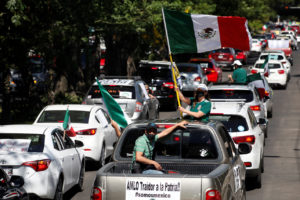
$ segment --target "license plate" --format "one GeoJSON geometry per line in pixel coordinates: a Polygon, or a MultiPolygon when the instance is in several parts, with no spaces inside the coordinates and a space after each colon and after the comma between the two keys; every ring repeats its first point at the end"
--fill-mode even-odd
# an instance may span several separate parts
{"type": "Polygon", "coordinates": [[[2,167],[2,168],[9,177],[11,177],[13,174],[13,168],[6,168],[2,167]]]}
{"type": "Polygon", "coordinates": [[[219,55],[218,58],[223,58],[223,56],[221,55],[219,55]]]}

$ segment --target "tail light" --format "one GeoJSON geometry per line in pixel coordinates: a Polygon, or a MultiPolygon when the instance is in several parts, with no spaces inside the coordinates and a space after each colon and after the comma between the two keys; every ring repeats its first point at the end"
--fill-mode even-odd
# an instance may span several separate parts
{"type": "Polygon", "coordinates": [[[212,57],[212,55],[210,53],[208,57],[210,60],[212,57]]]}
{"type": "Polygon", "coordinates": [[[175,125],[173,124],[158,124],[158,126],[157,124],[158,128],[165,128],[166,129],[171,127],[175,125]]]}
{"type": "Polygon", "coordinates": [[[207,70],[211,72],[211,73],[215,73],[217,71],[213,70],[207,70]]]}
{"type": "Polygon", "coordinates": [[[256,143],[255,142],[255,137],[254,135],[250,135],[248,136],[244,136],[234,137],[232,138],[235,143],[237,144],[246,142],[252,144],[256,143]]]}
{"type": "Polygon", "coordinates": [[[256,105],[254,106],[250,106],[250,109],[254,111],[260,111],[261,110],[260,105],[256,105]]]}
{"type": "Polygon", "coordinates": [[[229,58],[229,60],[233,60],[234,59],[233,55],[230,55],[229,58]]]}
{"type": "Polygon", "coordinates": [[[252,165],[252,163],[250,162],[244,162],[244,165],[247,167],[251,167],[252,165]]]}
{"type": "Polygon", "coordinates": [[[152,70],[158,70],[158,67],[151,67],[152,70]]]}
{"type": "Polygon", "coordinates": [[[195,78],[194,81],[201,82],[201,76],[200,78],[199,76],[195,78]]]}
{"type": "Polygon", "coordinates": [[[285,62],[284,60],[282,63],[283,65],[287,63],[285,62]]]}
{"type": "Polygon", "coordinates": [[[252,74],[256,74],[258,71],[254,69],[252,69],[251,72],[252,74]]]}
{"type": "Polygon", "coordinates": [[[165,83],[161,86],[166,87],[172,89],[174,88],[174,83],[172,82],[167,82],[165,83]]]}
{"type": "Polygon", "coordinates": [[[83,101],[82,104],[86,104],[86,101],[83,101]]]}
{"type": "Polygon", "coordinates": [[[87,129],[85,130],[81,130],[74,132],[78,135],[95,135],[96,131],[96,129],[87,129]]]}
{"type": "Polygon", "coordinates": [[[142,103],[140,102],[136,102],[135,112],[142,112],[142,103]]]}
{"type": "Polygon", "coordinates": [[[44,159],[46,160],[41,160],[33,161],[25,162],[21,165],[26,166],[28,166],[32,168],[37,172],[39,171],[43,171],[47,169],[48,169],[49,165],[50,165],[51,161],[50,159],[44,159]]]}
{"type": "Polygon", "coordinates": [[[278,70],[279,75],[280,74],[284,74],[286,72],[283,70],[278,70]]]}
{"type": "Polygon", "coordinates": [[[99,187],[95,187],[94,186],[93,191],[91,198],[93,200],[102,200],[102,191],[99,187]]]}
{"type": "Polygon", "coordinates": [[[265,96],[269,96],[269,92],[265,90],[265,96]]]}
{"type": "Polygon", "coordinates": [[[221,195],[219,191],[217,190],[210,190],[206,192],[206,200],[221,200],[221,195]]]}

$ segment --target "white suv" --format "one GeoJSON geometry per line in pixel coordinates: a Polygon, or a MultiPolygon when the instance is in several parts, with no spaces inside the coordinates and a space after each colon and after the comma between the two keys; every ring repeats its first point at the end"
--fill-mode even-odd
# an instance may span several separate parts
{"type": "Polygon", "coordinates": [[[254,179],[257,187],[260,188],[261,186],[261,174],[264,170],[264,134],[256,120],[252,110],[251,110],[249,106],[244,103],[235,103],[213,102],[210,116],[210,120],[215,120],[220,121],[224,124],[228,131],[234,142],[236,147],[237,147],[239,143],[246,142],[252,145],[252,150],[250,153],[241,155],[240,156],[246,167],[246,173],[249,178],[254,179]]]}

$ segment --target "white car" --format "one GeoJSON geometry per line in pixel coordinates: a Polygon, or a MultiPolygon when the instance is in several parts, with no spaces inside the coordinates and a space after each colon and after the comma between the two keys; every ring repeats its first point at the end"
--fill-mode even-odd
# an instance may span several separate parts
{"type": "Polygon", "coordinates": [[[282,63],[286,69],[288,74],[288,79],[290,78],[291,64],[289,61],[286,57],[284,52],[282,51],[268,50],[270,51],[265,51],[261,53],[258,60],[256,61],[265,61],[265,60],[269,55],[269,59],[272,60],[277,60],[281,62],[282,62],[282,63]]]}
{"type": "MultiPolygon", "coordinates": [[[[268,67],[270,72],[268,76],[266,78],[270,86],[279,86],[285,89],[287,87],[288,79],[288,74],[287,70],[280,61],[276,60],[269,60],[268,65],[268,67]]],[[[262,73],[264,72],[263,65],[264,61],[257,61],[251,70],[251,73],[262,73]]]]}
{"type": "Polygon", "coordinates": [[[77,185],[79,190],[83,190],[83,184],[85,169],[85,159],[81,150],[77,148],[83,145],[82,142],[75,140],[75,144],[66,134],[65,137],[62,129],[58,127],[41,126],[33,125],[6,125],[4,126],[0,126],[0,165],[10,176],[13,175],[22,176],[24,180],[24,188],[30,197],[36,197],[48,199],[61,199],[64,193],[76,185],[77,185]]]}
{"type": "Polygon", "coordinates": [[[251,51],[261,52],[263,47],[262,46],[262,42],[260,40],[256,39],[252,39],[252,42],[251,51]]]}
{"type": "Polygon", "coordinates": [[[289,38],[290,42],[291,40],[291,45],[294,50],[297,50],[298,48],[298,44],[297,39],[293,34],[285,33],[286,34],[281,33],[278,37],[277,35],[277,38],[285,37],[289,38]]]}
{"type": "Polygon", "coordinates": [[[256,183],[257,187],[261,187],[261,174],[264,170],[264,134],[260,127],[256,121],[252,109],[244,103],[232,103],[216,102],[212,104],[212,109],[210,115],[210,120],[216,120],[220,121],[224,124],[228,131],[234,142],[236,147],[238,147],[238,143],[247,142],[252,145],[252,151],[248,154],[240,155],[242,160],[246,167],[246,175],[249,177],[254,178],[256,183]]]}
{"type": "Polygon", "coordinates": [[[82,141],[84,146],[81,148],[87,160],[97,161],[98,168],[104,165],[106,160],[110,157],[113,151],[115,143],[117,142],[118,138],[115,130],[111,124],[111,119],[108,114],[101,106],[97,105],[69,104],[71,105],[49,105],[44,108],[40,113],[33,124],[62,126],[67,108],[69,109],[70,117],[71,124],[70,125],[74,131],[68,131],[68,133],[71,137],[73,135],[72,139],[82,141]]]}

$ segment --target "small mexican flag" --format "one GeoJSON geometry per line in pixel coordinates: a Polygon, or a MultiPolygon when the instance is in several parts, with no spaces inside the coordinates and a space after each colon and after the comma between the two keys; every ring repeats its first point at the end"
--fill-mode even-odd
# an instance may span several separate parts
{"type": "Polygon", "coordinates": [[[65,114],[63,125],[63,129],[66,130],[64,131],[69,130],[70,126],[69,128],[71,122],[70,117],[69,111],[69,107],[68,106],[65,114]]]}
{"type": "Polygon", "coordinates": [[[268,77],[270,73],[270,71],[268,65],[270,55],[268,55],[263,64],[261,68],[265,69],[264,70],[263,75],[264,73],[264,76],[268,77]]]}
{"type": "Polygon", "coordinates": [[[205,52],[221,48],[222,47],[230,47],[246,51],[250,50],[252,40],[250,32],[249,32],[246,18],[233,16],[222,16],[204,15],[184,13],[163,9],[162,11],[169,51],[170,54],[187,53],[198,53],[205,52]]]}

